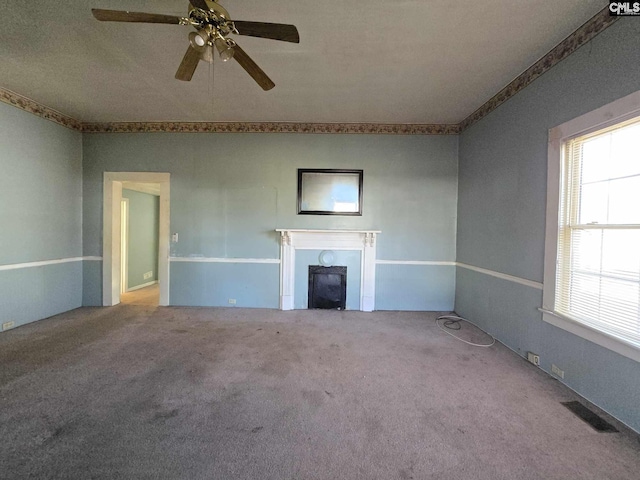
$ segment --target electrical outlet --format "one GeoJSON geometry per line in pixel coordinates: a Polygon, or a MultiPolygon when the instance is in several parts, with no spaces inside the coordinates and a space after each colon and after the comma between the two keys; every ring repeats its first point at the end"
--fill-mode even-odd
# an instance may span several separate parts
{"type": "Polygon", "coordinates": [[[150,272],[146,272],[143,276],[143,279],[148,279],[153,277],[153,273],[152,271],[148,271],[150,272]]]}
{"type": "Polygon", "coordinates": [[[532,352],[527,352],[527,358],[529,362],[537,366],[540,366],[540,356],[532,352]]]}
{"type": "Polygon", "coordinates": [[[232,305],[235,305],[236,303],[236,299],[230,299],[232,298],[228,299],[228,303],[232,305]]]}
{"type": "Polygon", "coordinates": [[[9,321],[11,322],[6,322],[2,324],[2,331],[8,330],[14,328],[15,326],[15,322],[13,321],[9,321]]]}
{"type": "Polygon", "coordinates": [[[552,364],[552,368],[551,369],[552,373],[561,378],[564,379],[564,371],[562,370],[554,364],[552,364]]]}

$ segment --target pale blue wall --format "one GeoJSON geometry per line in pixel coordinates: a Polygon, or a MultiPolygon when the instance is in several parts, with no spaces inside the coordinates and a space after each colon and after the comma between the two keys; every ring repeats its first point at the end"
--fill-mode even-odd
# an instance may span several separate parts
{"type": "Polygon", "coordinates": [[[279,308],[279,264],[213,263],[202,263],[172,262],[170,286],[172,305],[189,306],[214,306],[256,308],[279,308]],[[237,304],[229,305],[229,299],[235,299],[237,304]]]}
{"type": "MultiPolygon", "coordinates": [[[[78,257],[82,255],[81,219],[82,197],[82,134],[0,102],[0,265],[8,265],[78,257]]],[[[82,261],[70,263],[0,271],[0,323],[14,321],[16,326],[60,313],[80,306],[82,294],[82,261]]]]}
{"type": "MultiPolygon", "coordinates": [[[[85,134],[84,139],[84,194],[83,226],[85,255],[101,255],[102,182],[104,171],[144,171],[167,172],[171,174],[171,231],[179,233],[179,243],[171,245],[172,255],[182,257],[248,258],[279,259],[279,240],[274,228],[351,229],[382,229],[378,242],[378,258],[389,260],[453,261],[455,257],[457,182],[457,136],[254,134],[85,134]],[[359,217],[296,215],[297,168],[347,168],[364,170],[363,216],[359,217]]],[[[278,305],[278,266],[258,264],[207,264],[171,262],[170,303],[185,305],[228,305],[228,299],[241,296],[230,290],[222,294],[213,287],[200,285],[204,275],[216,276],[223,271],[230,275],[229,284],[239,286],[250,281],[253,272],[268,270],[268,281],[254,283],[255,306],[273,307],[278,305]]],[[[435,284],[429,271],[421,276],[394,277],[394,287],[414,294],[405,294],[411,308],[431,309],[443,307],[422,298],[429,284],[435,284]],[[421,288],[415,288],[415,281],[421,282],[421,288]]],[[[98,269],[92,267],[85,280],[85,302],[100,300],[98,269]]],[[[452,281],[447,284],[450,300],[448,308],[453,308],[453,285],[452,281]]],[[[383,270],[380,280],[385,282],[383,270]]]]}
{"type": "Polygon", "coordinates": [[[406,265],[380,264],[376,267],[376,310],[449,311],[453,309],[455,293],[455,267],[443,265],[406,265]]]}
{"type": "MultiPolygon", "coordinates": [[[[539,282],[543,281],[548,129],[640,89],[640,23],[634,18],[623,18],[483,119],[460,135],[457,260],[461,262],[539,282]]],[[[541,354],[542,368],[550,372],[552,362],[564,370],[566,384],[636,429],[640,431],[640,364],[543,322],[537,308],[541,306],[541,291],[457,267],[455,311],[475,322],[522,355],[529,350],[541,354]]]]}
{"type": "Polygon", "coordinates": [[[83,269],[82,273],[83,277],[82,294],[82,306],[102,306],[102,261],[91,260],[83,261],[83,269]]]}
{"type": "Polygon", "coordinates": [[[128,289],[158,280],[158,250],[159,208],[159,197],[155,195],[124,189],[121,196],[129,200],[128,253],[128,289]],[[152,272],[152,276],[146,280],[143,275],[148,272],[152,272]]]}

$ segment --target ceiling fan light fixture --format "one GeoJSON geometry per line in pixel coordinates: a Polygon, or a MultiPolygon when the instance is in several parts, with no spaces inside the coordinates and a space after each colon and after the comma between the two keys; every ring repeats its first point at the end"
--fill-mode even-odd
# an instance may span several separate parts
{"type": "Polygon", "coordinates": [[[213,63],[214,57],[213,51],[213,47],[209,45],[207,45],[201,53],[201,60],[202,60],[208,63],[213,63]]]}
{"type": "Polygon", "coordinates": [[[233,58],[235,52],[233,48],[236,42],[219,37],[214,42],[215,45],[219,53],[220,57],[223,62],[227,62],[229,60],[233,58]]]}
{"type": "Polygon", "coordinates": [[[208,34],[202,30],[196,32],[191,32],[189,35],[189,39],[191,46],[195,49],[200,52],[205,49],[206,46],[209,42],[208,34]]]}

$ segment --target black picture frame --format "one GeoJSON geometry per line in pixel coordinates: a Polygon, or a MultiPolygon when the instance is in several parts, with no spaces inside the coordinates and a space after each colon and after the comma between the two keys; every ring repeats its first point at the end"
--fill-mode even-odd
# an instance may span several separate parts
{"type": "Polygon", "coordinates": [[[362,216],[363,170],[343,169],[298,169],[298,180],[297,213],[304,215],[329,215],[362,216]]]}

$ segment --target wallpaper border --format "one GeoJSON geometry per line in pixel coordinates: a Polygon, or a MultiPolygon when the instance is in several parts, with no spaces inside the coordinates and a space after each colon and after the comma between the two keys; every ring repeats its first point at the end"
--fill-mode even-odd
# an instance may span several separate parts
{"type": "Polygon", "coordinates": [[[4,88],[0,88],[0,102],[8,104],[25,111],[68,128],[80,131],[82,130],[82,123],[71,117],[39,103],[29,98],[4,88]]]}
{"type": "Polygon", "coordinates": [[[300,123],[278,122],[254,122],[250,123],[238,122],[116,122],[114,123],[89,123],[83,124],[82,131],[88,133],[146,133],[165,132],[188,133],[295,133],[318,134],[384,134],[407,135],[454,135],[459,133],[459,125],[435,124],[387,124],[365,123],[300,123]]]}
{"type": "Polygon", "coordinates": [[[459,124],[460,133],[490,113],[507,100],[515,95],[567,57],[607,28],[621,17],[610,17],[608,5],[580,27],[505,87],[459,124]]]}

